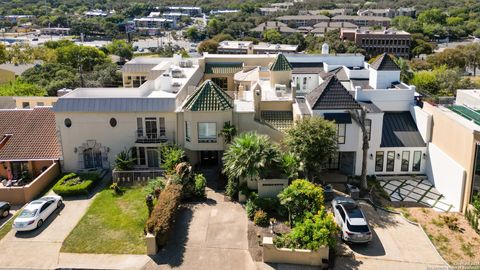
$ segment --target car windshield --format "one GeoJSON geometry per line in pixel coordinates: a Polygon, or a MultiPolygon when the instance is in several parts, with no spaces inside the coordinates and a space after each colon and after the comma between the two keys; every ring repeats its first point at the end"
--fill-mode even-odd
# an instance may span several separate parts
{"type": "Polygon", "coordinates": [[[37,211],[36,209],[34,210],[25,209],[20,213],[19,217],[24,218],[29,218],[34,217],[37,211]]]}
{"type": "Polygon", "coordinates": [[[369,229],[367,225],[351,225],[348,221],[347,223],[347,227],[349,231],[353,232],[357,232],[362,233],[369,232],[369,229]]]}

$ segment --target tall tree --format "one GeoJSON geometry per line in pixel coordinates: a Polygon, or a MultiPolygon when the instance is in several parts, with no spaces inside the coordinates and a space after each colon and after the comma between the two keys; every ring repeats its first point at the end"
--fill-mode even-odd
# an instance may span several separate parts
{"type": "Polygon", "coordinates": [[[312,181],[319,180],[322,169],[328,160],[337,150],[337,134],[335,125],[331,122],[319,117],[309,117],[296,122],[294,126],[287,130],[285,141],[286,146],[290,149],[291,152],[298,156],[303,164],[307,178],[312,181]]]}

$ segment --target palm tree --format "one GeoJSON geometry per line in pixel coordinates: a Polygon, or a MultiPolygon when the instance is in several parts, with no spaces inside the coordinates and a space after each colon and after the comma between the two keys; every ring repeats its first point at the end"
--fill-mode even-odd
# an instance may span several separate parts
{"type": "Polygon", "coordinates": [[[398,66],[399,67],[401,72],[400,74],[400,78],[402,82],[409,83],[411,79],[412,79],[414,74],[407,61],[403,58],[393,58],[395,62],[398,66]]]}
{"type": "Polygon", "coordinates": [[[236,127],[233,125],[228,121],[229,122],[225,122],[223,127],[219,134],[219,136],[225,137],[224,138],[224,140],[226,144],[230,144],[232,141],[237,132],[236,127]]]}
{"type": "Polygon", "coordinates": [[[243,133],[234,138],[229,148],[225,152],[223,156],[223,173],[230,179],[248,179],[252,180],[258,178],[261,172],[266,169],[272,164],[279,162],[279,152],[277,146],[270,142],[269,138],[264,135],[260,135],[254,132],[250,132],[246,133],[243,133]]]}
{"type": "Polygon", "coordinates": [[[115,169],[118,170],[124,171],[127,170],[132,170],[134,167],[136,159],[132,158],[130,151],[130,150],[125,149],[115,156],[115,169]]]}

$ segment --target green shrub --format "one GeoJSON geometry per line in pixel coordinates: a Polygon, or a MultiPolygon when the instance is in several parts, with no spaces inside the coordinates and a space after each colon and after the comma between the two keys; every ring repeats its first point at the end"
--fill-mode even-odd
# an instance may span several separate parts
{"type": "Polygon", "coordinates": [[[160,177],[157,177],[156,179],[149,181],[145,188],[146,193],[150,194],[158,198],[160,193],[165,187],[165,182],[164,178],[160,177]]]}
{"type": "Polygon", "coordinates": [[[268,216],[266,212],[262,210],[258,210],[255,212],[254,219],[254,224],[263,227],[268,226],[268,216]]]}
{"type": "Polygon", "coordinates": [[[185,160],[185,153],[183,149],[176,145],[172,145],[164,144],[160,146],[160,151],[162,158],[162,162],[161,167],[169,174],[170,174],[174,173],[177,165],[178,164],[185,160]]]}
{"type": "Polygon", "coordinates": [[[335,236],[338,232],[338,228],[334,221],[333,215],[331,213],[327,213],[323,208],[316,215],[309,212],[306,213],[302,221],[296,223],[294,228],[288,233],[278,237],[274,238],[274,244],[279,248],[301,249],[316,250],[322,247],[334,247],[336,240],[335,236]]]}
{"type": "Polygon", "coordinates": [[[252,192],[249,197],[246,203],[245,207],[249,220],[253,220],[256,210],[262,210],[271,214],[275,213],[280,216],[284,217],[288,217],[288,211],[284,206],[280,204],[280,200],[277,198],[261,198],[254,192],[252,192]]]}
{"type": "Polygon", "coordinates": [[[307,212],[316,213],[320,210],[324,203],[323,190],[320,186],[314,184],[304,179],[296,179],[278,195],[281,204],[285,206],[288,210],[291,216],[292,221],[301,221],[307,212]]]}
{"type": "Polygon", "coordinates": [[[256,199],[258,199],[258,195],[256,193],[252,193],[250,197],[247,201],[245,207],[247,215],[247,217],[252,221],[257,210],[259,210],[259,208],[257,204],[256,203],[256,199]]]}
{"type": "Polygon", "coordinates": [[[225,194],[232,199],[236,199],[238,194],[239,188],[238,180],[233,178],[228,178],[227,184],[226,187],[225,194]]]}
{"type": "Polygon", "coordinates": [[[53,188],[53,191],[57,194],[63,196],[69,196],[84,195],[88,194],[95,184],[99,178],[99,175],[95,173],[86,173],[82,174],[70,173],[65,175],[57,182],[53,188]]]}
{"type": "Polygon", "coordinates": [[[204,174],[196,174],[194,178],[195,182],[195,186],[194,193],[196,198],[202,199],[206,198],[205,187],[206,189],[206,178],[202,175],[204,174]]]}
{"type": "Polygon", "coordinates": [[[162,191],[158,200],[147,222],[146,227],[146,231],[155,235],[157,246],[164,246],[166,243],[168,234],[171,228],[171,225],[181,201],[182,195],[182,186],[177,184],[170,184],[162,191]]]}

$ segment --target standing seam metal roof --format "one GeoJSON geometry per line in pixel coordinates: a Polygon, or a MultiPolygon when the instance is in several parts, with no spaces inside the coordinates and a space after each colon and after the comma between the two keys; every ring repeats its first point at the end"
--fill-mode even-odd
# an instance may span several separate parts
{"type": "Polygon", "coordinates": [[[380,147],[425,147],[426,145],[410,113],[411,112],[385,112],[383,117],[383,121],[382,138],[380,147]]]}
{"type": "Polygon", "coordinates": [[[59,98],[53,108],[54,112],[171,112],[175,111],[175,98],[150,98],[144,97],[146,98],[59,98]]]}

